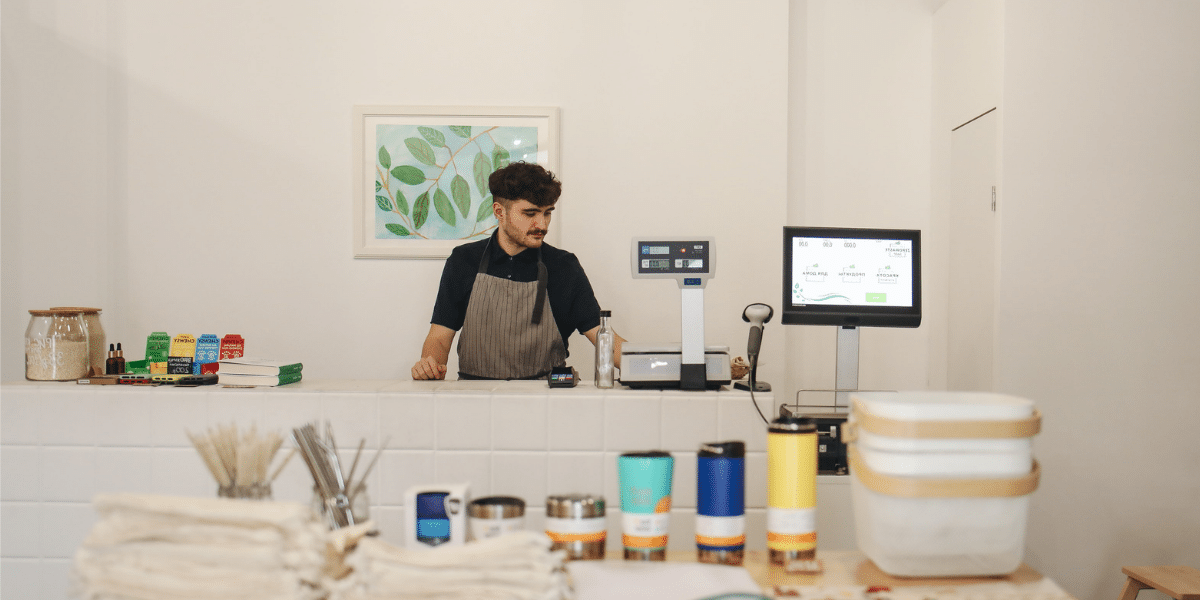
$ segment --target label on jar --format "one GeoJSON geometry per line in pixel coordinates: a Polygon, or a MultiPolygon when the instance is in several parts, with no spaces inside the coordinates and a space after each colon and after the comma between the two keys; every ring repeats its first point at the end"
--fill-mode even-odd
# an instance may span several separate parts
{"type": "Polygon", "coordinates": [[[666,547],[668,538],[670,512],[644,514],[624,512],[622,516],[623,524],[623,545],[628,548],[651,549],[660,549],[666,547]]]}
{"type": "Polygon", "coordinates": [[[713,516],[697,515],[695,523],[696,539],[698,545],[717,547],[725,547],[742,546],[745,542],[745,515],[729,516],[713,516]]]}
{"type": "Polygon", "coordinates": [[[807,550],[815,547],[816,539],[816,512],[814,508],[785,508],[767,507],[767,547],[774,550],[807,550]]]}
{"type": "Polygon", "coordinates": [[[493,519],[471,517],[469,520],[469,528],[472,539],[477,540],[492,538],[505,534],[521,530],[524,528],[524,517],[520,517],[493,519]]]}
{"type": "Polygon", "coordinates": [[[26,378],[33,380],[65,380],[86,377],[89,364],[89,350],[87,341],[75,341],[46,337],[29,340],[26,344],[26,378]]]}
{"type": "Polygon", "coordinates": [[[593,542],[606,540],[607,523],[605,517],[580,518],[576,519],[568,518],[546,517],[545,522],[545,533],[553,542],[593,542]]]}

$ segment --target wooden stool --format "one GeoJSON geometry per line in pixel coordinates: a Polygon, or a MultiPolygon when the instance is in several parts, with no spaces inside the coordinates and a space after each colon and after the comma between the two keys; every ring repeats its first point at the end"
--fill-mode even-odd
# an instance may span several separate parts
{"type": "Polygon", "coordinates": [[[1171,565],[1169,566],[1139,566],[1123,567],[1122,571],[1128,577],[1119,600],[1134,600],[1140,590],[1150,588],[1156,589],[1177,600],[1200,600],[1200,571],[1192,567],[1171,565]]]}

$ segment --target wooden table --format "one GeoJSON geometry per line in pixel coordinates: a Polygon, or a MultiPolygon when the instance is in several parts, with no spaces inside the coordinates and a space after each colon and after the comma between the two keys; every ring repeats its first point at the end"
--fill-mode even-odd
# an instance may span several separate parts
{"type": "MultiPolygon", "coordinates": [[[[765,551],[747,551],[743,566],[766,594],[774,598],[814,598],[814,592],[823,591],[816,596],[850,600],[859,599],[880,600],[884,598],[922,598],[955,599],[1001,595],[1011,598],[1061,599],[1068,600],[1073,598],[1051,580],[1025,564],[1008,576],[949,578],[899,578],[882,572],[859,551],[818,551],[818,559],[824,568],[820,574],[787,573],[782,566],[770,564],[765,551]]],[[[668,561],[696,561],[695,552],[668,551],[668,561]]]]}

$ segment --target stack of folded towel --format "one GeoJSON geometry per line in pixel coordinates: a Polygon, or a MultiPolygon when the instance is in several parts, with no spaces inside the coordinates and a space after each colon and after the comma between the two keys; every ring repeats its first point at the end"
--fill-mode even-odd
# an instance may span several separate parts
{"type": "Polygon", "coordinates": [[[93,502],[100,518],[76,554],[74,572],[77,595],[84,600],[183,600],[220,598],[224,600],[316,600],[327,596],[321,584],[326,562],[327,529],[318,521],[309,507],[296,503],[122,494],[98,496],[93,502]]]}
{"type": "Polygon", "coordinates": [[[527,531],[518,531],[501,536],[472,542],[459,546],[440,546],[426,551],[401,548],[373,538],[361,538],[343,559],[350,572],[343,579],[327,582],[331,600],[414,600],[418,599],[459,600],[566,600],[574,597],[564,566],[564,552],[550,550],[550,541],[544,534],[527,531]]]}

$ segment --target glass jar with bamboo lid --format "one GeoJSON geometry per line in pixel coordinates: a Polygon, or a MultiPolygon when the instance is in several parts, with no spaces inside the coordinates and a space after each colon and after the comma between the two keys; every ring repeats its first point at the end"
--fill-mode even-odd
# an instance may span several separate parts
{"type": "Polygon", "coordinates": [[[30,310],[31,319],[25,334],[26,378],[30,380],[47,381],[61,381],[74,380],[87,376],[89,367],[88,334],[81,315],[78,311],[46,310],[30,310]]]}
{"type": "Polygon", "coordinates": [[[107,355],[106,346],[106,334],[100,320],[101,309],[89,307],[50,307],[54,311],[75,311],[80,313],[88,333],[89,345],[89,376],[103,375],[106,371],[105,367],[107,355]]]}

